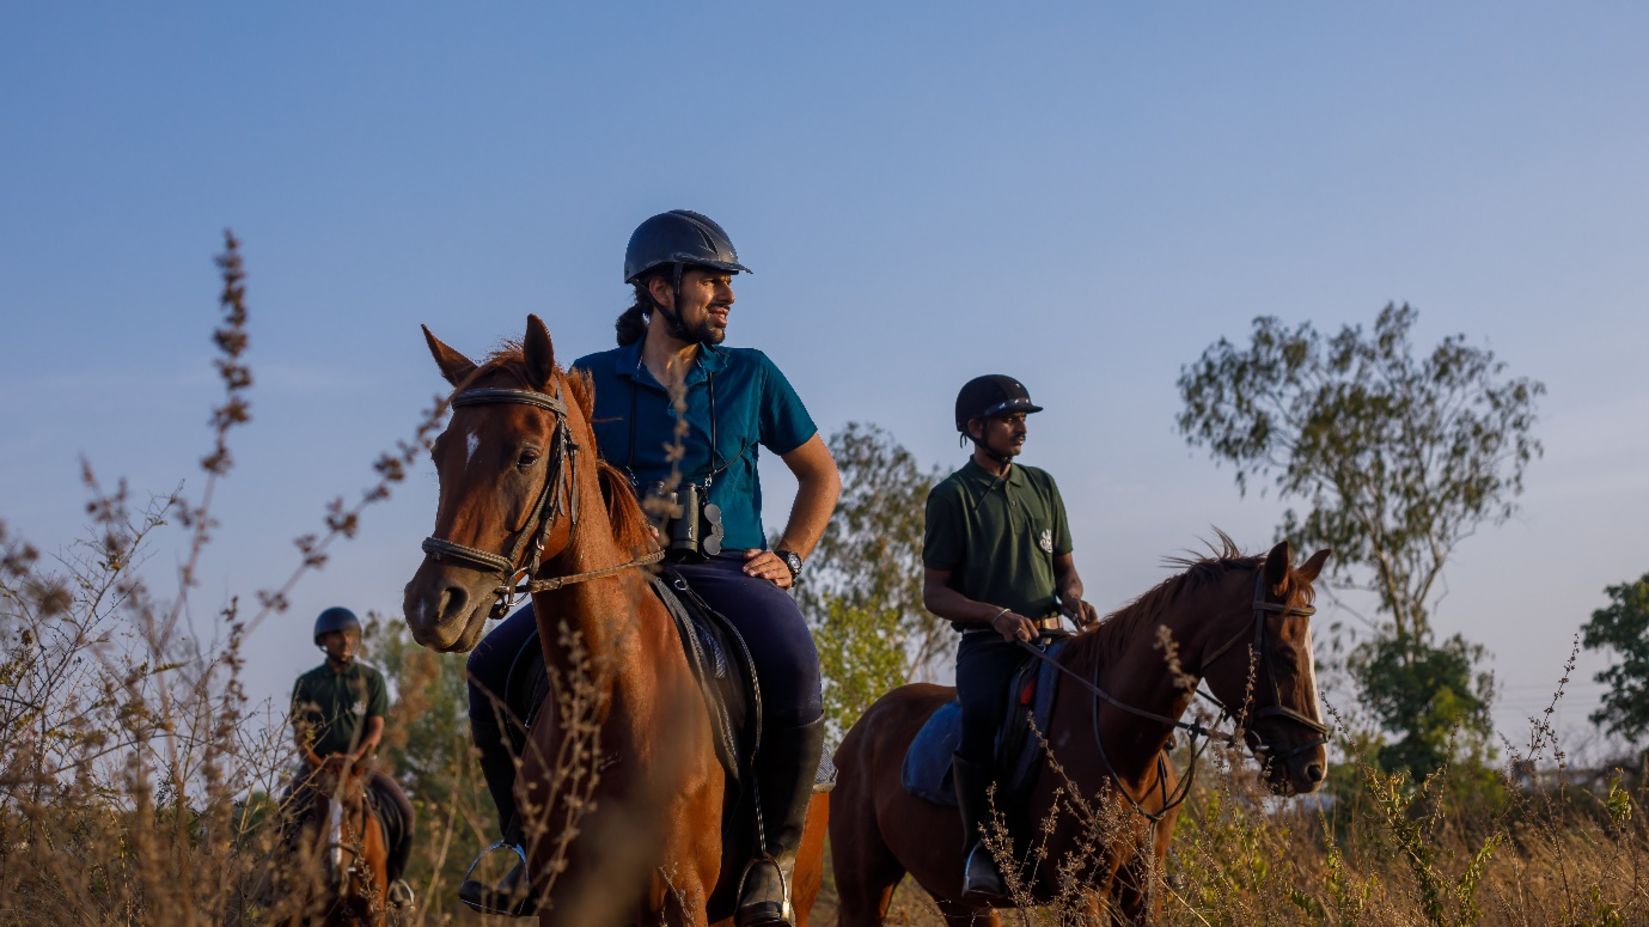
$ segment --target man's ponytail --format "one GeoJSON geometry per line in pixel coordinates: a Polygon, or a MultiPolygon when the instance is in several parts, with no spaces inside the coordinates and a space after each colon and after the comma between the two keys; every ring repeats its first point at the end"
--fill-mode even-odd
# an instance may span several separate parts
{"type": "Polygon", "coordinates": [[[615,323],[617,343],[621,347],[630,345],[640,340],[645,334],[648,323],[648,314],[639,302],[619,315],[615,323]]]}

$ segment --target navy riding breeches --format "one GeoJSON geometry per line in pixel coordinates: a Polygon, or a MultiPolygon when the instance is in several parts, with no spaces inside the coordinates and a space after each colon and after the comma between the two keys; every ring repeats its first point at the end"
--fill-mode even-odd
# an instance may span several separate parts
{"type": "MultiPolygon", "coordinates": [[[[744,554],[729,552],[705,562],[671,564],[710,607],[728,618],[745,640],[754,661],[761,688],[765,731],[782,730],[807,724],[822,716],[821,678],[817,652],[810,632],[792,595],[765,580],[743,574],[744,554]]],[[[501,830],[507,830],[514,815],[515,758],[524,749],[526,730],[517,718],[525,713],[518,708],[513,715],[503,706],[509,694],[511,672],[524,648],[531,647],[535,658],[538,646],[536,623],[530,603],[507,618],[481,641],[468,660],[471,726],[486,782],[499,811],[501,830]]]]}
{"type": "Polygon", "coordinates": [[[970,632],[963,635],[958,651],[955,677],[958,696],[962,709],[962,731],[958,754],[967,760],[984,768],[994,768],[995,740],[1007,714],[1009,694],[1007,690],[1015,673],[1034,657],[1023,649],[1005,641],[995,630],[970,632]]]}

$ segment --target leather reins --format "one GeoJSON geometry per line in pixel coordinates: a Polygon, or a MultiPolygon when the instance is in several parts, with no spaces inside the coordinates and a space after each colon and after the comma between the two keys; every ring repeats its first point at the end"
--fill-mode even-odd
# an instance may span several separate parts
{"type": "Polygon", "coordinates": [[[500,582],[493,590],[497,598],[489,614],[494,619],[505,617],[517,596],[550,591],[663,560],[663,550],[637,557],[617,565],[579,573],[546,578],[537,578],[548,532],[556,517],[563,512],[562,497],[566,497],[565,511],[573,528],[577,528],[579,511],[576,483],[576,456],[580,446],[570,437],[564,400],[536,390],[496,388],[473,388],[460,393],[449,403],[454,409],[488,404],[523,404],[550,412],[555,418],[551,450],[545,481],[532,510],[536,512],[536,531],[530,525],[520,530],[507,555],[500,555],[433,536],[424,538],[420,549],[437,560],[448,559],[498,575],[500,582]],[[528,562],[522,565],[523,553],[531,553],[528,562]],[[528,581],[517,584],[516,579],[524,575],[528,581]]]}

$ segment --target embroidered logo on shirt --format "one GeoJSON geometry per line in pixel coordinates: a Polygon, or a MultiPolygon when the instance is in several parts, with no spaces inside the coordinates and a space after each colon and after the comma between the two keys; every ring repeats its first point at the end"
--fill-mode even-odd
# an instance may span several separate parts
{"type": "Polygon", "coordinates": [[[1041,533],[1039,540],[1039,545],[1044,552],[1052,554],[1053,548],[1053,542],[1051,529],[1044,529],[1041,533]]]}

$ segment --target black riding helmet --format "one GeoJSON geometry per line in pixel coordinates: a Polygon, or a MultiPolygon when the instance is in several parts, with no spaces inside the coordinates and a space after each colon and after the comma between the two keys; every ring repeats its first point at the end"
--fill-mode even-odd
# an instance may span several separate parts
{"type": "Polygon", "coordinates": [[[334,631],[343,631],[351,628],[360,633],[362,627],[356,615],[347,608],[339,607],[330,607],[319,614],[315,622],[313,637],[314,642],[317,646],[321,646],[321,638],[324,634],[334,631]]]}
{"type": "Polygon", "coordinates": [[[711,218],[693,211],[678,209],[655,215],[641,223],[632,234],[625,255],[624,277],[625,283],[633,283],[649,271],[665,265],[700,266],[732,273],[750,273],[750,269],[740,263],[736,251],[725,230],[711,218]]]}
{"type": "Polygon", "coordinates": [[[973,419],[1018,412],[1031,413],[1042,411],[1043,407],[1033,404],[1026,388],[1014,378],[999,374],[977,376],[962,387],[956,400],[955,413],[956,429],[963,434],[967,434],[967,422],[973,419]]]}

